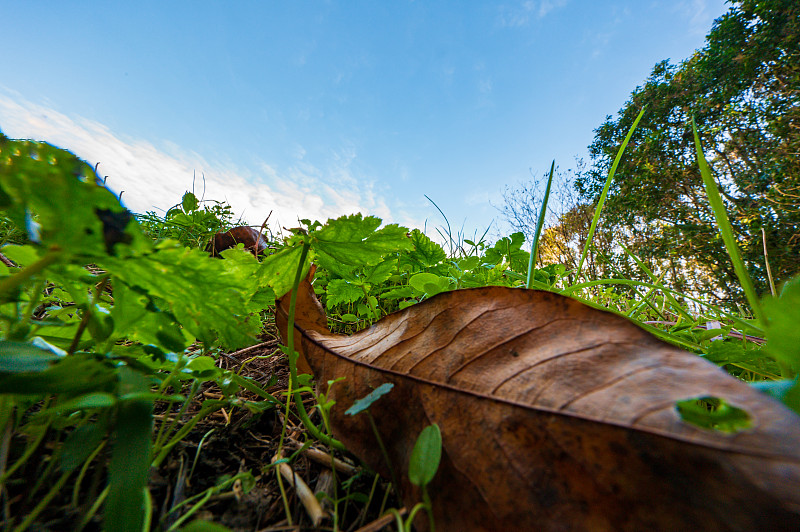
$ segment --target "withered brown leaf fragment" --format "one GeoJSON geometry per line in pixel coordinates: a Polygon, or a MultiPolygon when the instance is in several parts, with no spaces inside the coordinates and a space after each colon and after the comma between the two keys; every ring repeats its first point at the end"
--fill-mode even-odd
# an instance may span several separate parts
{"type": "MultiPolygon", "coordinates": [[[[306,281],[299,290],[296,330],[306,359],[320,384],[344,376],[333,388],[333,435],[376,471],[389,475],[366,415],[344,416],[344,410],[384,382],[394,383],[394,389],[369,408],[385,444],[407,508],[421,500],[420,491],[406,480],[408,461],[417,435],[427,424],[438,423],[444,440],[441,466],[430,487],[437,529],[445,531],[508,530],[674,531],[683,530],[800,530],[800,419],[788,409],[696,355],[664,343],[626,319],[550,292],[491,287],[444,293],[385,318],[353,336],[334,335],[324,330],[324,314],[306,281]],[[675,401],[702,396],[719,397],[751,414],[751,428],[732,434],[702,429],[682,421],[675,409],[675,401]]],[[[278,311],[286,315],[289,297],[285,296],[278,311]]],[[[414,522],[420,530],[428,528],[425,517],[414,522]]]]}

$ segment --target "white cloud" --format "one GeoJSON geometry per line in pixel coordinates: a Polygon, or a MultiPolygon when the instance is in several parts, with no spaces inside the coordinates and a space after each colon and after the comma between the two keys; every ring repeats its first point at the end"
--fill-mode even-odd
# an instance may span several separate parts
{"type": "Polygon", "coordinates": [[[540,18],[542,18],[555,9],[563,7],[567,2],[567,0],[543,0],[539,3],[538,16],[540,18]]]}
{"type": "Polygon", "coordinates": [[[184,192],[193,188],[192,177],[196,176],[194,191],[199,198],[205,187],[205,198],[227,202],[250,223],[261,223],[271,211],[270,224],[273,228],[297,226],[297,218],[324,219],[359,212],[376,215],[392,223],[391,213],[384,199],[375,189],[375,184],[353,176],[352,166],[358,155],[352,147],[332,154],[332,162],[322,169],[306,161],[304,148],[298,146],[296,163],[287,169],[277,169],[264,161],[259,168],[247,169],[207,161],[201,155],[181,148],[171,143],[158,147],[146,140],[126,138],[113,132],[103,124],[80,117],[69,116],[46,106],[35,104],[0,86],[0,129],[11,138],[28,138],[45,141],[70,150],[91,164],[99,163],[98,174],[108,177],[108,187],[117,192],[124,191],[122,201],[134,212],[163,211],[179,202],[184,192]]]}
{"type": "MultiPolygon", "coordinates": [[[[673,5],[673,9],[688,21],[688,26],[692,35],[706,35],[710,30],[714,19],[722,15],[727,7],[723,7],[721,12],[711,12],[711,6],[712,2],[709,0],[683,0],[673,5]]],[[[713,7],[717,8],[718,2],[715,1],[713,7]]]]}
{"type": "Polygon", "coordinates": [[[543,18],[551,12],[566,5],[567,0],[542,0],[536,1],[530,0],[526,0],[512,5],[502,5],[499,10],[498,21],[499,25],[503,27],[519,27],[526,26],[529,22],[532,16],[534,16],[539,19],[543,18]]]}

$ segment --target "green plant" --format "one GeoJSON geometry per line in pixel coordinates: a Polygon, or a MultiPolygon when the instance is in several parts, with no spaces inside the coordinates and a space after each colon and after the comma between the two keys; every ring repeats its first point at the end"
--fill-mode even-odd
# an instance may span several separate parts
{"type": "Polygon", "coordinates": [[[250,344],[261,325],[260,310],[274,299],[256,260],[246,252],[231,250],[224,266],[201,251],[189,249],[170,239],[153,246],[132,216],[100,182],[91,167],[70,153],[44,143],[0,139],[0,209],[18,227],[27,227],[28,244],[4,246],[3,253],[18,266],[0,265],[0,425],[5,434],[27,435],[24,448],[12,448],[10,466],[0,472],[2,490],[20,490],[19,474],[40,479],[13,499],[24,519],[15,523],[19,531],[31,525],[73,479],[73,504],[85,507],[84,526],[103,504],[106,529],[143,529],[152,514],[147,488],[150,465],[159,463],[198,420],[223,407],[263,411],[281,402],[247,379],[218,368],[209,354],[214,346],[239,347],[250,344]],[[90,463],[101,469],[105,448],[111,448],[107,485],[93,505],[81,501],[81,484],[90,463]],[[183,427],[176,424],[204,381],[215,381],[225,394],[223,400],[207,401],[183,427]],[[153,409],[155,405],[180,404],[180,413],[171,421],[167,415],[155,428],[157,435],[153,442],[153,409]],[[49,460],[38,463],[33,459],[47,440],[55,449],[49,460]],[[244,401],[234,396],[243,387],[267,401],[244,401]],[[189,348],[198,339],[204,343],[201,349],[189,348]]]}
{"type": "Polygon", "coordinates": [[[235,225],[241,225],[241,219],[235,221],[231,206],[227,203],[211,200],[200,200],[191,192],[186,192],[183,196],[181,202],[168,209],[162,217],[151,211],[135,216],[145,234],[154,240],[171,239],[193,248],[202,247],[215,233],[226,230],[235,225]]]}

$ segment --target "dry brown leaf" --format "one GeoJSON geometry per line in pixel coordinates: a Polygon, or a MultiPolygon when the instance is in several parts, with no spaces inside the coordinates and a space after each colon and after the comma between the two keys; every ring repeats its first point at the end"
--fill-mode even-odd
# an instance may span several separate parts
{"type": "MultiPolygon", "coordinates": [[[[334,335],[320,327],[325,317],[307,281],[298,293],[296,329],[304,355],[319,383],[345,376],[333,389],[333,435],[376,471],[389,473],[365,414],[350,416],[343,411],[382,383],[394,383],[394,389],[369,407],[398,478],[404,502],[409,508],[422,499],[418,489],[407,481],[408,460],[418,433],[429,424],[438,423],[443,439],[442,464],[429,488],[438,530],[611,530],[800,530],[800,423],[794,413],[700,357],[664,343],[626,319],[550,292],[491,287],[449,292],[389,316],[354,336],[334,335]],[[682,421],[674,408],[677,400],[712,395],[746,410],[752,417],[752,428],[733,434],[701,429],[682,421]]],[[[282,331],[286,339],[287,295],[278,311],[284,315],[282,331]]],[[[425,518],[416,520],[419,529],[427,529],[425,518]]]]}

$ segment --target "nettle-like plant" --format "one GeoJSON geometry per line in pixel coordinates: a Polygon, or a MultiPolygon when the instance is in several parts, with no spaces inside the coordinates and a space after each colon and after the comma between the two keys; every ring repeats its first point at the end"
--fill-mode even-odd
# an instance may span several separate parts
{"type": "Polygon", "coordinates": [[[4,263],[0,270],[0,429],[5,435],[24,435],[24,445],[12,446],[7,456],[9,464],[0,471],[0,488],[15,493],[12,515],[20,516],[20,530],[31,524],[68,482],[72,482],[71,506],[83,510],[80,526],[87,524],[103,504],[106,530],[140,529],[151,516],[151,503],[146,488],[151,465],[158,465],[181,438],[202,418],[223,407],[243,407],[259,413],[280,402],[251,381],[217,367],[209,352],[216,347],[234,348],[249,345],[261,327],[261,311],[275,300],[261,267],[251,254],[237,250],[226,251],[227,261],[213,260],[200,250],[187,248],[172,239],[153,244],[115,195],[104,187],[90,166],[72,154],[45,143],[0,138],[0,208],[6,220],[25,230],[29,243],[3,247],[4,263]],[[221,400],[204,400],[201,409],[180,428],[175,421],[183,415],[201,383],[214,380],[226,395],[221,400]],[[100,464],[109,447],[108,482],[99,494],[92,494],[84,481],[91,463],[100,464]],[[181,416],[162,420],[154,432],[153,402],[179,403],[181,416]],[[244,387],[265,401],[243,401],[234,395],[244,387]],[[54,449],[47,462],[33,460],[45,445],[54,449]],[[39,479],[29,486],[24,478],[39,479]]]}

